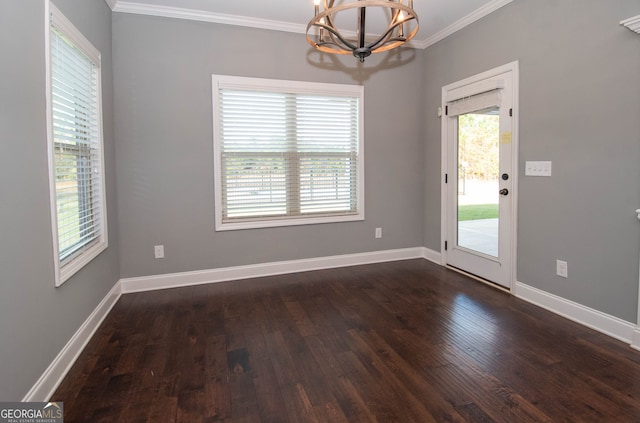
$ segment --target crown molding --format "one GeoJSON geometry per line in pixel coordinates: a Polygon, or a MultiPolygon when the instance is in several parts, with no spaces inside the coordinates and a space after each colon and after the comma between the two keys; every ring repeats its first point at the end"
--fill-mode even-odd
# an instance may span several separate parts
{"type": "Polygon", "coordinates": [[[425,49],[458,31],[466,27],[488,15],[508,4],[514,1],[512,0],[493,0],[450,25],[425,40],[415,42],[416,46],[422,49],[425,49]]]}
{"type": "MultiPolygon", "coordinates": [[[[127,13],[170,18],[198,21],[280,31],[302,34],[306,34],[306,25],[287,22],[216,13],[208,11],[145,4],[119,0],[105,0],[114,12],[127,13]]],[[[500,8],[514,1],[512,0],[493,0],[438,32],[425,40],[421,41],[414,39],[407,43],[408,47],[424,49],[430,46],[486,16],[500,8]]],[[[345,36],[356,36],[354,31],[344,31],[345,36]]]]}
{"type": "Polygon", "coordinates": [[[306,25],[297,24],[286,22],[254,18],[242,16],[223,14],[206,11],[172,7],[151,5],[131,2],[125,2],[118,0],[109,0],[117,2],[112,11],[117,12],[146,15],[214,23],[280,31],[306,34],[306,25]]]}
{"type": "MultiPolygon", "coordinates": [[[[118,0],[104,0],[115,3],[115,7],[111,9],[116,12],[136,14],[190,20],[231,25],[295,33],[300,34],[306,34],[306,25],[287,22],[270,20],[234,15],[223,14],[206,11],[144,4],[118,0]]],[[[345,36],[354,38],[357,36],[355,31],[341,31],[345,36]]],[[[375,34],[367,34],[367,36],[374,38],[375,34]]]]}
{"type": "Polygon", "coordinates": [[[621,21],[620,24],[637,33],[640,33],[640,15],[621,21]]]}
{"type": "Polygon", "coordinates": [[[105,0],[105,1],[112,11],[115,7],[118,0],[105,0]]]}

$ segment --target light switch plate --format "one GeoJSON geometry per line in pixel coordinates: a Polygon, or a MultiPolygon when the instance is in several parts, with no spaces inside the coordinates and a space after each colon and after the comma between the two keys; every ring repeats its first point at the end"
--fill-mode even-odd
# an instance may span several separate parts
{"type": "Polygon", "coordinates": [[[525,176],[551,176],[552,170],[552,161],[526,161],[525,166],[525,176]]]}

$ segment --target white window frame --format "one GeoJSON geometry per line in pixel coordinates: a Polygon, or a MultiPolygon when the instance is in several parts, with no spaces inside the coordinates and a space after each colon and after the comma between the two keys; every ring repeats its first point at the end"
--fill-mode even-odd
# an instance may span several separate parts
{"type": "Polygon", "coordinates": [[[220,231],[315,224],[355,221],[364,221],[364,132],[363,128],[364,114],[364,86],[354,85],[322,83],[254,78],[220,75],[212,75],[214,162],[215,220],[215,230],[220,231]],[[358,98],[359,103],[358,112],[358,137],[356,197],[357,205],[356,212],[323,216],[287,216],[250,218],[239,221],[228,222],[223,221],[223,208],[222,185],[223,181],[221,157],[220,89],[233,89],[270,92],[352,97],[358,98]]]}
{"type": "Polygon", "coordinates": [[[45,1],[46,90],[46,105],[48,160],[51,213],[55,278],[55,286],[58,287],[86,265],[108,247],[108,241],[105,178],[102,111],[101,54],[71,22],[49,1],[45,1]],[[97,119],[96,125],[99,139],[95,143],[92,155],[96,156],[95,176],[91,179],[97,183],[93,195],[98,198],[91,203],[98,217],[98,229],[92,240],[73,253],[63,261],[60,256],[58,225],[55,152],[53,99],[52,86],[51,32],[53,26],[92,62],[96,70],[96,84],[93,86],[97,119]]]}

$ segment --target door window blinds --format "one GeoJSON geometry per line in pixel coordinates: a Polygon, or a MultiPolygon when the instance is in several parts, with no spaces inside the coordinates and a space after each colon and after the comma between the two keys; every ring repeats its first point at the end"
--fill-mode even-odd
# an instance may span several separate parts
{"type": "Polygon", "coordinates": [[[476,112],[481,113],[485,111],[493,109],[497,107],[501,104],[501,89],[496,89],[462,98],[447,103],[447,116],[457,116],[469,113],[476,112]]]}

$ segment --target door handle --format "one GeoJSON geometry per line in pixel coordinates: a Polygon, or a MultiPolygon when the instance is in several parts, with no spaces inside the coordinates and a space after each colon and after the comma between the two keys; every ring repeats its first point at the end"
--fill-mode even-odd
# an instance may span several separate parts
{"type": "Polygon", "coordinates": [[[499,194],[504,196],[508,195],[509,192],[508,189],[504,188],[499,191],[499,194]]]}

